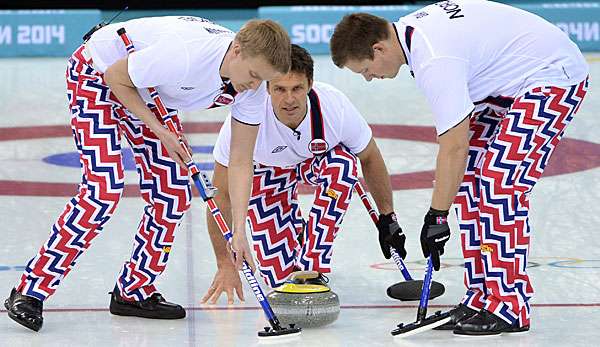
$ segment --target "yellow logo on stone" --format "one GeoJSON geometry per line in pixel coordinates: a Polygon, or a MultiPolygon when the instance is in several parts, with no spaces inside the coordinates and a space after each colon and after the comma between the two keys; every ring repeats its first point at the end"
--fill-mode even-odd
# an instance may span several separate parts
{"type": "Polygon", "coordinates": [[[327,189],[326,194],[328,196],[333,199],[337,199],[338,197],[338,195],[335,191],[331,189],[327,189]]]}
{"type": "Polygon", "coordinates": [[[481,245],[480,248],[481,252],[486,252],[491,253],[493,252],[493,248],[491,246],[485,245],[481,245]]]}
{"type": "Polygon", "coordinates": [[[164,246],[163,248],[163,252],[168,253],[170,253],[171,249],[171,247],[169,246],[164,246]]]}

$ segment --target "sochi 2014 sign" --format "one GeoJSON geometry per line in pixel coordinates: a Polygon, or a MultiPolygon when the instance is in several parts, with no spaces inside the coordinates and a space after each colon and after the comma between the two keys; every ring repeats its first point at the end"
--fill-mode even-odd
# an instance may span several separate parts
{"type": "Polygon", "coordinates": [[[101,12],[97,10],[5,10],[0,12],[0,57],[23,56],[69,56],[82,42],[82,36],[92,27],[101,21],[101,12]]]}

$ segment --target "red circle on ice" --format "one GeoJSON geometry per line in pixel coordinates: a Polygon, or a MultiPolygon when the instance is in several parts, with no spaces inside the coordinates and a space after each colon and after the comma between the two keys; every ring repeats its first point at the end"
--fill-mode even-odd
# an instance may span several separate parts
{"type": "MultiPolygon", "coordinates": [[[[563,138],[554,153],[544,173],[546,177],[583,171],[595,168],[600,166],[600,144],[587,141],[568,138],[563,138]]],[[[76,192],[76,182],[68,183],[42,182],[11,180],[0,180],[0,195],[55,196],[73,196],[76,192]]],[[[414,126],[390,124],[371,124],[373,135],[377,138],[436,143],[435,128],[427,126],[414,126]]],[[[67,126],[32,126],[30,127],[22,127],[0,128],[0,141],[6,141],[51,138],[71,136],[71,129],[67,126]]],[[[396,174],[391,174],[392,189],[396,190],[419,189],[431,188],[434,177],[434,170],[396,174]]],[[[218,133],[221,123],[215,122],[191,122],[185,124],[185,133],[218,133]]],[[[124,196],[137,196],[139,193],[137,185],[126,185],[124,196]]],[[[300,191],[304,193],[312,191],[307,187],[303,187],[300,191]]],[[[432,151],[431,156],[436,155],[432,151]]]]}

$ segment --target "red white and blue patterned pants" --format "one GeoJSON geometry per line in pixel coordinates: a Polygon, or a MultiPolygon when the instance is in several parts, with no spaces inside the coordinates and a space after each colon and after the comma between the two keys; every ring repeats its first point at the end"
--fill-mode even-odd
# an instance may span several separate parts
{"type": "MultiPolygon", "coordinates": [[[[70,58],[66,76],[72,131],[82,167],[82,176],[78,194],[69,201],[53,226],[49,238],[27,265],[17,289],[24,294],[44,300],[53,294],[64,277],[71,271],[79,257],[90,245],[114,212],[121,197],[124,186],[124,172],[121,150],[121,141],[124,136],[133,151],[138,174],[141,195],[146,204],[134,239],[132,257],[124,264],[117,281],[118,288],[125,299],[142,301],[157,291],[153,284],[158,276],[164,271],[171,249],[176,228],[190,204],[191,194],[186,170],[181,168],[171,159],[159,140],[144,124],[121,105],[103,80],[103,75],[94,69],[82,46],[70,58]]],[[[170,115],[180,127],[175,110],[170,110],[170,115]]]]}
{"type": "Polygon", "coordinates": [[[291,168],[285,168],[255,165],[252,193],[249,205],[248,216],[254,249],[256,253],[262,277],[269,286],[274,287],[282,284],[292,272],[299,269],[329,273],[331,269],[332,245],[351,199],[353,187],[357,180],[357,160],[355,155],[342,145],[338,145],[322,156],[309,159],[291,168]],[[297,200],[299,182],[317,187],[307,223],[302,218],[297,200]]]}
{"type": "Polygon", "coordinates": [[[458,194],[454,202],[461,232],[461,241],[465,263],[464,281],[468,291],[461,302],[476,310],[484,308],[512,324],[528,327],[530,318],[530,306],[529,301],[533,294],[533,289],[526,271],[531,231],[528,215],[530,194],[535,184],[541,176],[552,153],[562,137],[565,129],[578,109],[586,93],[589,82],[585,81],[570,87],[552,87],[536,88],[515,99],[509,109],[502,109],[492,105],[473,115],[470,122],[470,148],[466,172],[458,194]]]}

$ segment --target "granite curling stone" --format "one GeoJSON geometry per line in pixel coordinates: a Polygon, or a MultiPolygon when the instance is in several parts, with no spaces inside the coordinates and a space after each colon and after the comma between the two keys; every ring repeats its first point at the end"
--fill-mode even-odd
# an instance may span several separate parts
{"type": "MultiPolygon", "coordinates": [[[[315,273],[313,272],[304,271],[292,274],[292,279],[268,294],[268,300],[272,308],[282,325],[294,324],[302,328],[307,328],[320,327],[334,322],[338,318],[340,311],[340,304],[338,295],[325,284],[310,284],[312,277],[302,277],[308,273],[315,273]]],[[[317,272],[316,276],[321,276],[317,272]]]]}

